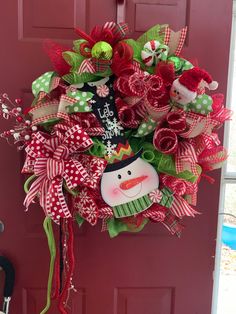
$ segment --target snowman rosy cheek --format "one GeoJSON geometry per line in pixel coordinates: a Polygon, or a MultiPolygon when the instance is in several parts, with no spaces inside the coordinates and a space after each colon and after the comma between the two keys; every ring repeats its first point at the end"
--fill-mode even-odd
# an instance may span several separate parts
{"type": "Polygon", "coordinates": [[[109,189],[107,189],[106,193],[107,195],[112,197],[114,198],[119,196],[120,194],[119,188],[116,186],[110,186],[109,189]]]}

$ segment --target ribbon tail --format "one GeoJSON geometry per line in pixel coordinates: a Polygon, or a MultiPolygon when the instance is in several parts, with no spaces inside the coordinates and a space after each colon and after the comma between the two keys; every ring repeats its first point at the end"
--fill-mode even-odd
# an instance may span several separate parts
{"type": "Polygon", "coordinates": [[[54,269],[56,253],[56,249],[55,240],[53,232],[52,223],[50,218],[46,217],[43,224],[45,232],[47,237],[50,254],[51,255],[49,273],[48,277],[47,296],[47,302],[45,308],[39,313],[41,314],[45,314],[49,310],[51,303],[51,296],[52,284],[54,269]]]}
{"type": "Polygon", "coordinates": [[[170,210],[168,210],[165,214],[167,215],[162,223],[170,232],[173,235],[175,235],[180,238],[184,227],[181,223],[181,219],[172,214],[170,210]]]}
{"type": "Polygon", "coordinates": [[[171,205],[170,209],[172,213],[173,214],[178,217],[180,218],[184,216],[190,216],[195,217],[195,214],[199,214],[199,212],[195,210],[189,205],[185,199],[180,196],[176,195],[175,196],[171,205]]]}
{"type": "Polygon", "coordinates": [[[46,177],[46,175],[44,175],[39,177],[33,182],[33,183],[30,188],[28,193],[27,194],[25,198],[24,203],[23,203],[26,208],[27,211],[28,209],[28,208],[33,201],[34,203],[34,200],[37,195],[40,191],[42,184],[46,177]]]}
{"type": "Polygon", "coordinates": [[[46,200],[46,209],[48,216],[50,216],[58,225],[60,221],[60,218],[67,218],[71,217],[71,214],[68,208],[63,192],[62,188],[63,186],[63,178],[61,177],[55,177],[51,182],[49,187],[47,191],[46,200]]]}

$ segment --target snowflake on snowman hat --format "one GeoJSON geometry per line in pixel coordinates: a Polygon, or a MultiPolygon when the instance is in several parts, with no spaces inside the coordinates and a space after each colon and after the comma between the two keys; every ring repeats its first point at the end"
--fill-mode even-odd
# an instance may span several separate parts
{"type": "Polygon", "coordinates": [[[214,90],[218,88],[218,83],[212,80],[212,78],[209,73],[204,70],[197,67],[184,71],[182,75],[175,79],[170,90],[170,97],[172,104],[182,108],[185,110],[191,110],[200,113],[204,113],[196,109],[202,109],[202,105],[199,103],[203,97],[203,105],[207,105],[207,110],[205,110],[205,113],[209,113],[206,111],[211,111],[212,100],[210,96],[203,94],[206,86],[210,90],[214,90]]]}

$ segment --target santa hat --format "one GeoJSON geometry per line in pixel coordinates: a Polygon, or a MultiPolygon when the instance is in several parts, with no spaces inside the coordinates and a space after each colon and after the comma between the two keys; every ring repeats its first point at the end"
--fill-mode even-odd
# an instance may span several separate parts
{"type": "Polygon", "coordinates": [[[212,78],[209,74],[209,73],[204,70],[203,70],[199,68],[195,67],[191,69],[186,71],[180,76],[178,80],[180,85],[184,87],[188,90],[194,92],[196,92],[199,87],[199,85],[203,80],[204,82],[204,87],[206,87],[211,90],[215,90],[218,86],[217,82],[212,80],[212,78]]]}

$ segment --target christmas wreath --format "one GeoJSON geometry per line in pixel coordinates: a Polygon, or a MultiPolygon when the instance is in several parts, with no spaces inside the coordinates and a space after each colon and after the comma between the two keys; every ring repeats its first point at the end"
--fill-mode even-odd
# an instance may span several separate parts
{"type": "Polygon", "coordinates": [[[136,232],[142,230],[148,222],[161,223],[174,235],[180,236],[183,228],[182,219],[185,215],[193,217],[199,213],[195,208],[199,183],[207,172],[221,167],[227,156],[226,150],[221,144],[217,134],[219,127],[231,117],[231,112],[223,106],[224,98],[222,94],[207,95],[207,90],[215,90],[218,85],[207,72],[184,58],[181,54],[186,35],[186,27],[175,33],[166,25],[157,25],[153,27],[136,40],[128,38],[128,27],[126,23],[107,22],[102,27],[96,26],[89,35],[79,29],[75,29],[80,39],[75,40],[72,50],[48,40],[44,45],[55,70],[44,73],[32,83],[33,102],[30,108],[23,113],[20,98],[12,102],[6,94],[1,95],[1,113],[4,118],[14,118],[16,123],[12,129],[0,135],[8,140],[13,139],[19,149],[25,149],[26,157],[22,172],[29,175],[24,187],[27,194],[24,203],[27,209],[37,198],[46,215],[44,227],[47,234],[51,253],[51,264],[49,280],[48,303],[42,313],[46,312],[50,304],[50,289],[54,273],[58,272],[55,262],[57,247],[53,236],[52,221],[61,226],[68,248],[67,253],[64,259],[68,259],[70,267],[66,272],[63,292],[60,294],[59,309],[63,313],[74,267],[73,252],[73,219],[80,226],[86,222],[93,226],[101,219],[102,231],[107,230],[112,238],[123,231],[136,232]]]}

